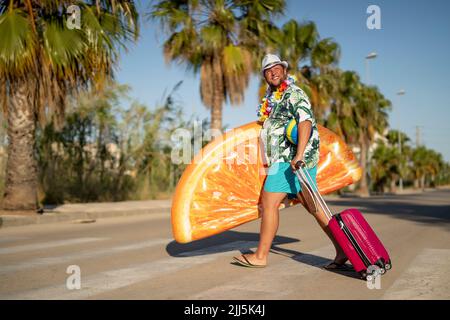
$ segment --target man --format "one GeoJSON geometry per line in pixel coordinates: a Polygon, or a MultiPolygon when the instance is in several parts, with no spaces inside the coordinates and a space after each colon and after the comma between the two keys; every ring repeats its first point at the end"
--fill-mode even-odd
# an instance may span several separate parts
{"type": "Polygon", "coordinates": [[[336,249],[336,256],[333,262],[326,266],[327,269],[347,269],[346,263],[347,257],[329,231],[327,217],[315,203],[307,190],[302,190],[300,183],[294,172],[297,162],[300,161],[308,171],[312,179],[312,183],[316,184],[316,174],[319,157],[319,135],[316,123],[308,97],[294,82],[295,80],[287,74],[288,63],[279,59],[277,55],[267,54],[262,61],[262,73],[269,87],[261,105],[259,114],[260,120],[264,122],[261,134],[267,161],[270,166],[262,193],[262,209],[259,245],[255,253],[242,255],[234,258],[238,264],[248,267],[263,267],[267,265],[268,255],[279,224],[279,206],[286,196],[297,196],[303,205],[316,219],[324,231],[330,238],[336,249]],[[298,125],[298,145],[291,144],[285,135],[285,127],[293,117],[298,125]]]}

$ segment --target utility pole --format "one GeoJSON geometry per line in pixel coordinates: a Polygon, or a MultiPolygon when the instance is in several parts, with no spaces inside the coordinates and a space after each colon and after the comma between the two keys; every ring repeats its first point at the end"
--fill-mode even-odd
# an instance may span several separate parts
{"type": "Polygon", "coordinates": [[[399,185],[400,191],[403,191],[403,187],[402,170],[402,162],[401,162],[403,157],[402,156],[402,148],[401,133],[402,132],[398,131],[398,140],[399,158],[400,162],[399,163],[399,185]]]}
{"type": "MultiPolygon", "coordinates": [[[[366,149],[366,172],[365,174],[367,178],[367,186],[368,190],[370,190],[371,180],[371,176],[370,172],[371,168],[370,164],[371,154],[371,148],[370,144],[367,151],[366,149]]],[[[365,63],[366,83],[368,87],[370,85],[369,66],[369,60],[375,59],[378,55],[376,52],[370,52],[365,58],[365,63]]]]}
{"type": "Polygon", "coordinates": [[[419,147],[421,143],[421,135],[420,126],[417,125],[416,128],[416,147],[419,147]]]}
{"type": "MultiPolygon", "coordinates": [[[[403,187],[402,168],[402,144],[400,127],[399,126],[398,135],[398,141],[399,159],[399,187],[400,191],[403,191],[403,187]]],[[[405,94],[405,89],[404,91],[403,89],[396,93],[400,96],[405,94]]]]}

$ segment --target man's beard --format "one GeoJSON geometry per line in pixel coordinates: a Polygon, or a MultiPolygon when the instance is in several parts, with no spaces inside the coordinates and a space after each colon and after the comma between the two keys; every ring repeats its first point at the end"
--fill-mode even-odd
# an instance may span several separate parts
{"type": "Polygon", "coordinates": [[[269,83],[269,85],[272,91],[276,91],[279,86],[287,79],[287,75],[288,74],[284,75],[283,76],[281,79],[280,83],[277,85],[276,86],[269,83]]]}

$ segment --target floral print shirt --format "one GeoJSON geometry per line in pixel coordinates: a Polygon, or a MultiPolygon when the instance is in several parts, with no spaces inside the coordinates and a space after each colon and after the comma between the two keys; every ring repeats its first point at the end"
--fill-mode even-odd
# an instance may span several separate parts
{"type": "Polygon", "coordinates": [[[294,84],[291,84],[283,94],[282,98],[277,103],[269,116],[265,121],[261,130],[260,136],[264,147],[266,159],[266,163],[270,165],[276,162],[290,162],[295,157],[297,149],[297,145],[292,144],[285,136],[285,127],[292,118],[296,119],[297,124],[304,121],[310,121],[312,124],[312,133],[306,146],[303,159],[308,169],[312,168],[318,164],[319,156],[319,147],[320,143],[319,134],[315,118],[308,98],[304,91],[294,84]]]}

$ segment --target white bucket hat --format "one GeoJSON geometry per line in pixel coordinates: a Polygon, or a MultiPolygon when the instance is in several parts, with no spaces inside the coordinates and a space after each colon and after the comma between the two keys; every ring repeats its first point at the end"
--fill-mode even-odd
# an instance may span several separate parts
{"type": "Polygon", "coordinates": [[[282,65],[286,68],[288,67],[288,63],[285,61],[281,61],[281,60],[277,55],[271,54],[266,54],[263,59],[262,62],[262,68],[261,72],[263,75],[264,77],[264,71],[269,68],[273,67],[273,66],[281,64],[282,65]]]}

